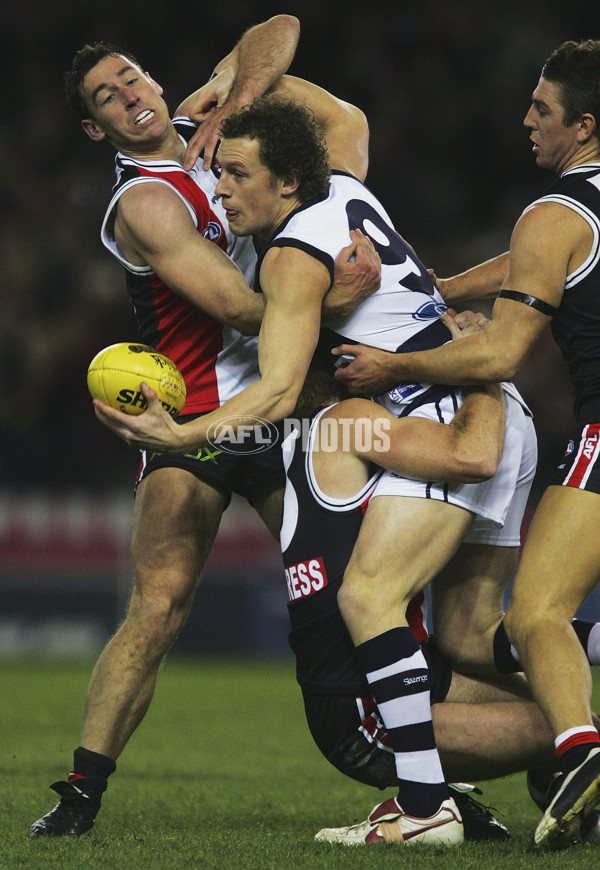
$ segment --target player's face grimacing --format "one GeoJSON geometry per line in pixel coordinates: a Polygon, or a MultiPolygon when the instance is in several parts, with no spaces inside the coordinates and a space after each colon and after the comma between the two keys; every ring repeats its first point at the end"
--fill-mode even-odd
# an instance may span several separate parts
{"type": "Polygon", "coordinates": [[[288,184],[278,178],[261,162],[259,154],[260,144],[258,140],[245,138],[222,139],[217,158],[222,170],[215,192],[221,199],[231,231],[237,236],[257,235],[268,240],[278,225],[295,206],[295,200],[291,205],[289,200],[296,188],[296,183],[288,184]]]}
{"type": "Polygon", "coordinates": [[[91,118],[82,121],[82,126],[89,137],[96,140],[107,138],[118,149],[130,149],[137,146],[142,150],[152,145],[165,133],[169,123],[168,109],[162,97],[163,90],[151,77],[122,55],[115,56],[109,55],[97,63],[83,78],[82,93],[90,109],[91,118]]]}

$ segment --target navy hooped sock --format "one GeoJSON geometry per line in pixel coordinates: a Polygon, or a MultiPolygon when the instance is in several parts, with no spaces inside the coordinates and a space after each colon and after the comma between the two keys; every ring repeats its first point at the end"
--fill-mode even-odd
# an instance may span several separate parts
{"type": "Polygon", "coordinates": [[[425,819],[436,813],[442,803],[449,795],[435,743],[431,715],[428,668],[421,649],[409,627],[397,627],[366,641],[356,648],[380,714],[386,726],[391,747],[394,752],[399,791],[398,802],[409,815],[425,819]]]}

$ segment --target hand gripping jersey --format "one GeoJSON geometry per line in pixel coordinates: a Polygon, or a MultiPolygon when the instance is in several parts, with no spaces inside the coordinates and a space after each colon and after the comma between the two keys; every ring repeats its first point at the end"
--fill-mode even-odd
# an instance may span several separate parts
{"type": "Polygon", "coordinates": [[[568,366],[575,393],[574,413],[578,424],[600,421],[600,162],[577,166],[563,174],[549,193],[532,203],[529,208],[538,203],[555,202],[573,210],[589,224],[593,235],[592,248],[586,261],[566,278],[564,292],[557,314],[552,318],[551,329],[555,340],[568,366]]]}
{"type": "MultiPolygon", "coordinates": [[[[254,246],[251,238],[239,238],[230,233],[220,201],[212,201],[218,177],[213,170],[205,171],[200,158],[189,172],[185,172],[179,162],[168,160],[150,161],[135,160],[118,152],[116,159],[117,179],[101,230],[101,241],[126,269],[126,283],[134,308],[142,340],[166,355],[180,368],[185,380],[188,395],[181,415],[213,410],[256,380],[259,375],[257,356],[257,338],[243,336],[236,330],[220,323],[172,291],[149,266],[137,266],[129,263],[120,250],[114,236],[114,222],[119,199],[132,185],[153,182],[164,183],[175,191],[185,204],[199,233],[216,244],[230,256],[252,286],[256,261],[254,246]]],[[[186,143],[198,127],[188,118],[177,118],[173,122],[182,140],[186,143]]]]}

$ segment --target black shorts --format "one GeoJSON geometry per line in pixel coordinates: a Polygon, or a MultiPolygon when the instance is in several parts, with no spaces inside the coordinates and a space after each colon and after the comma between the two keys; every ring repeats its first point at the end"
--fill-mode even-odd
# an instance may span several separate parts
{"type": "Polygon", "coordinates": [[[587,423],[580,426],[567,446],[563,460],[556,469],[549,482],[550,485],[567,486],[600,494],[600,423],[587,423]]]}
{"type": "MultiPolygon", "coordinates": [[[[347,776],[383,790],[396,783],[394,756],[387,744],[387,733],[379,717],[353,643],[337,606],[337,592],[341,583],[340,578],[309,598],[291,602],[288,606],[292,628],[289,636],[290,644],[296,656],[296,675],[302,691],[308,726],[315,743],[330,763],[347,776]]],[[[453,672],[430,638],[421,648],[428,663],[431,704],[444,701],[450,687],[453,672]]]]}
{"type": "MultiPolygon", "coordinates": [[[[151,453],[142,450],[142,458],[136,482],[136,486],[153,471],[160,468],[179,468],[189,471],[199,479],[212,483],[224,493],[229,504],[232,492],[242,495],[252,505],[256,493],[266,487],[286,484],[281,451],[281,441],[282,425],[271,427],[279,432],[278,442],[265,449],[262,443],[257,443],[252,435],[245,436],[243,445],[236,446],[235,452],[207,445],[196,452],[182,455],[151,453]]],[[[203,415],[194,414],[179,418],[177,422],[184,423],[203,415]]]]}

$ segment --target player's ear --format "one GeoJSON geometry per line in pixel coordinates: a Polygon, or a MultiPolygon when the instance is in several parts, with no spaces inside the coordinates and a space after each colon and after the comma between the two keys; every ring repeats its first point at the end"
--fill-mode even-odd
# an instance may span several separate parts
{"type": "Polygon", "coordinates": [[[153,79],[147,71],[146,70],[145,75],[155,88],[157,90],[158,94],[162,96],[163,92],[163,88],[153,79]]]}
{"type": "Polygon", "coordinates": [[[282,196],[291,196],[295,194],[300,184],[300,180],[295,177],[287,179],[282,179],[280,183],[280,189],[282,196]]]}
{"type": "Polygon", "coordinates": [[[595,116],[589,113],[585,113],[580,117],[579,124],[578,139],[583,142],[586,141],[593,136],[598,136],[598,130],[595,116]]]}
{"type": "Polygon", "coordinates": [[[104,139],[106,134],[97,126],[96,122],[92,119],[83,119],[81,122],[84,132],[94,141],[100,141],[104,139]]]}

